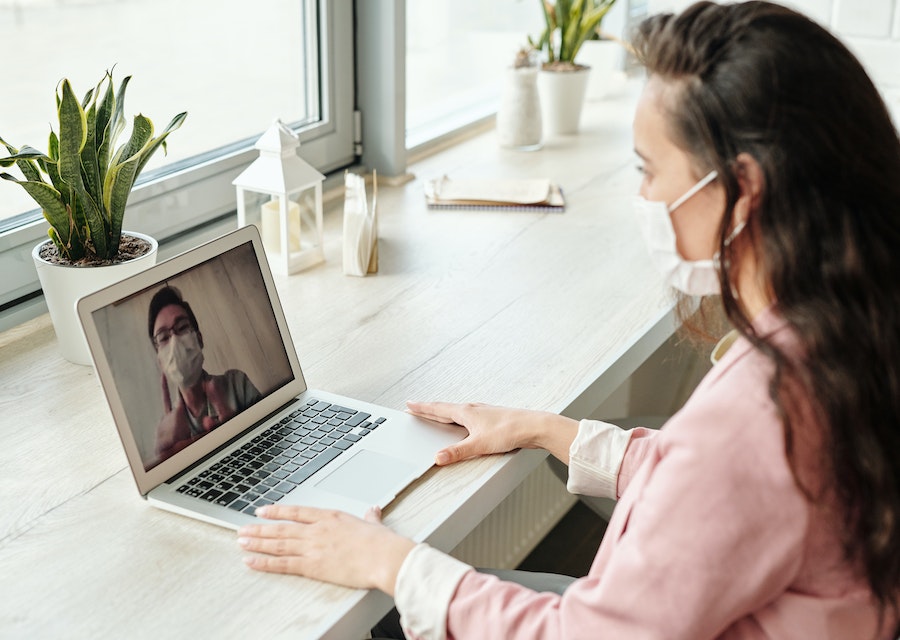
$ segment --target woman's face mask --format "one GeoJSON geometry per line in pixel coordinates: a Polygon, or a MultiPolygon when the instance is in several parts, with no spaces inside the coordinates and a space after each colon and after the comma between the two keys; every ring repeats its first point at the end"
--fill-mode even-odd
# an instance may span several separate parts
{"type": "MultiPolygon", "coordinates": [[[[683,195],[670,205],[660,201],[650,201],[640,196],[635,197],[634,206],[646,244],[656,267],[665,277],[667,284],[687,294],[698,296],[720,294],[720,288],[718,270],[718,253],[712,259],[689,261],[684,259],[677,250],[676,237],[670,214],[718,176],[714,169],[683,195]]],[[[740,231],[744,225],[740,223],[726,241],[726,246],[740,231]]]]}
{"type": "Polygon", "coordinates": [[[189,388],[198,382],[202,374],[203,360],[203,355],[196,330],[192,330],[180,335],[173,335],[164,345],[160,346],[157,353],[158,361],[168,380],[175,384],[181,389],[189,388]]]}

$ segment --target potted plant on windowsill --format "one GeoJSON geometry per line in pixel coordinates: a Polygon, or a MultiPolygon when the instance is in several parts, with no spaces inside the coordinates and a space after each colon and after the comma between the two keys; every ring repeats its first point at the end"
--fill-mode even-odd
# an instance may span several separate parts
{"type": "Polygon", "coordinates": [[[16,148],[0,138],[10,155],[0,158],[0,166],[19,168],[22,178],[3,172],[0,178],[19,184],[40,207],[49,226],[49,239],[36,246],[32,254],[63,357],[78,364],[90,364],[91,360],[75,311],[75,302],[80,297],[155,264],[157,244],[154,239],[142,234],[121,230],[126,203],[137,178],[154,152],[165,144],[168,135],[181,126],[187,114],[181,113],[174,117],[162,133],[155,137],[152,121],[140,114],[134,117],[129,139],[117,147],[118,139],[125,129],[124,100],[130,77],[125,77],[115,93],[112,73],[108,72],[79,102],[68,79],[63,80],[56,90],[59,132],[51,131],[47,154],[29,146],[16,148]]]}
{"type": "Polygon", "coordinates": [[[544,51],[546,55],[538,80],[544,131],[550,134],[558,133],[565,134],[577,132],[590,68],[575,62],[578,53],[585,41],[592,37],[602,20],[615,3],[615,0],[557,0],[553,2],[540,0],[546,27],[537,41],[529,37],[529,43],[536,49],[544,51]]]}

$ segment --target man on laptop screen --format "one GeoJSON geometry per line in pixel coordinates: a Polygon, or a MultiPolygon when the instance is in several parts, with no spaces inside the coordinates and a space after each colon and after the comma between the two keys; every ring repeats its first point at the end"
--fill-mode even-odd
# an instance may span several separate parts
{"type": "Polygon", "coordinates": [[[245,372],[233,368],[220,375],[210,374],[204,367],[203,349],[204,345],[203,334],[189,304],[184,300],[177,289],[167,285],[156,292],[150,304],[148,327],[150,339],[156,351],[157,361],[161,374],[161,386],[164,414],[157,427],[156,452],[160,459],[165,459],[259,400],[260,393],[245,372]],[[173,390],[176,395],[174,403],[172,397],[173,390]]]}
{"type": "Polygon", "coordinates": [[[174,277],[161,286],[149,288],[116,305],[107,306],[96,313],[98,325],[107,328],[99,333],[130,423],[133,427],[145,469],[151,468],[230,419],[291,378],[290,368],[273,315],[267,311],[264,285],[251,246],[247,244],[174,277]]]}

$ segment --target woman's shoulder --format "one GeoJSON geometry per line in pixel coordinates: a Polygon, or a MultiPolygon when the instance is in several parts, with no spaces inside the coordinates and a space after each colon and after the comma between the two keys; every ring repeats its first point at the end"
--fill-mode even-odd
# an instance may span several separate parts
{"type": "MultiPolygon", "coordinates": [[[[698,397],[707,402],[724,404],[739,410],[774,406],[770,393],[771,382],[775,372],[774,362],[768,355],[752,344],[748,338],[731,331],[714,349],[714,365],[698,386],[692,398],[698,397]]],[[[771,307],[754,319],[754,328],[761,338],[787,353],[797,352],[800,343],[790,326],[771,307]]]]}
{"type": "Polygon", "coordinates": [[[717,468],[727,471],[771,476],[776,482],[794,484],[787,459],[781,415],[769,392],[774,366],[770,359],[744,338],[739,338],[702,381],[683,407],[665,425],[659,445],[663,453],[677,449],[690,452],[691,457],[708,469],[717,468]]]}

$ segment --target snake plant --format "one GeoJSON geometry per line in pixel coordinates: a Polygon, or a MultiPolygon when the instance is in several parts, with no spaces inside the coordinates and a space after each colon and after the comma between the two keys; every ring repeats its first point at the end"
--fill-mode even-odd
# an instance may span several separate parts
{"type": "Polygon", "coordinates": [[[577,53],[585,41],[591,39],[597,31],[602,20],[615,3],[615,0],[558,0],[554,3],[544,0],[540,0],[545,22],[545,28],[537,42],[529,36],[529,42],[535,50],[546,50],[547,56],[545,66],[574,66],[577,53]]]}
{"type": "Polygon", "coordinates": [[[155,151],[162,146],[165,153],[167,136],[182,125],[187,112],[176,115],[161,134],[155,137],[153,123],[141,114],[134,117],[129,139],[117,147],[117,141],[127,125],[123,110],[126,89],[131,77],[124,78],[115,93],[112,72],[108,72],[79,102],[67,78],[57,87],[56,98],[59,126],[58,134],[51,129],[47,154],[27,145],[17,149],[0,138],[10,155],[0,158],[0,166],[9,167],[15,164],[22,173],[24,180],[3,171],[0,177],[19,184],[39,206],[50,226],[48,233],[61,257],[71,262],[94,259],[114,260],[118,252],[126,203],[137,177],[155,151]]]}

